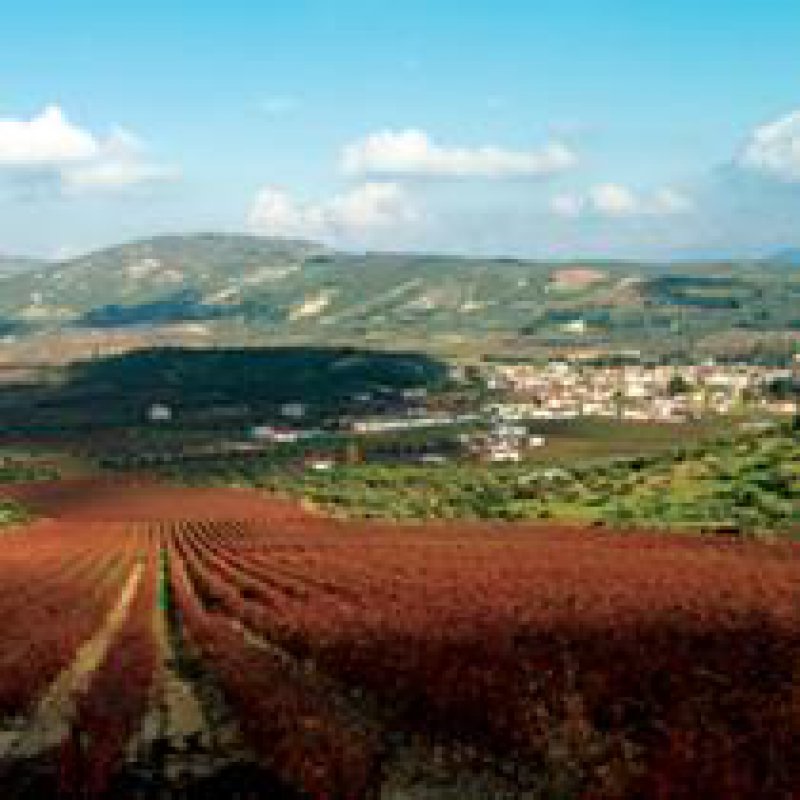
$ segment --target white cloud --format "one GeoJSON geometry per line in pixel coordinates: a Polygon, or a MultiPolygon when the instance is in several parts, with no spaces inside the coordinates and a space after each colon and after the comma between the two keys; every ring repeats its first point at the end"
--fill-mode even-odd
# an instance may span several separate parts
{"type": "Polygon", "coordinates": [[[599,214],[609,216],[627,216],[641,212],[641,202],[631,190],[621,185],[609,183],[597,186],[590,190],[588,198],[589,205],[599,214]]]}
{"type": "Polygon", "coordinates": [[[392,182],[368,182],[323,201],[307,203],[299,202],[286,191],[276,187],[266,187],[258,192],[248,215],[248,226],[252,231],[264,235],[313,239],[336,243],[358,241],[416,221],[421,217],[404,188],[392,182]]]}
{"type": "Polygon", "coordinates": [[[248,226],[252,231],[265,235],[292,238],[318,238],[322,236],[326,227],[323,209],[319,206],[311,204],[300,204],[287,192],[277,187],[265,187],[258,192],[251,206],[248,216],[248,226]]]}
{"type": "Polygon", "coordinates": [[[357,230],[383,228],[399,223],[416,221],[418,213],[407,193],[398,184],[386,182],[369,182],[359,186],[347,193],[334,197],[329,206],[329,214],[333,223],[346,230],[357,230]]]}
{"type": "Polygon", "coordinates": [[[119,129],[102,138],[71,123],[59,106],[51,105],[29,119],[0,118],[0,172],[11,171],[16,175],[29,175],[33,178],[47,177],[53,179],[62,192],[69,194],[78,192],[119,190],[141,184],[175,178],[178,173],[175,169],[153,164],[147,160],[145,149],[141,142],[129,132],[119,129]]]}
{"type": "Polygon", "coordinates": [[[564,144],[553,141],[537,151],[524,152],[512,151],[492,146],[474,148],[444,147],[435,142],[423,130],[407,129],[398,131],[388,130],[374,133],[345,147],[341,156],[341,165],[345,173],[353,175],[377,175],[397,177],[492,178],[527,177],[543,176],[558,173],[573,167],[578,162],[575,154],[564,144]]]}
{"type": "Polygon", "coordinates": [[[92,134],[70,124],[58,106],[48,106],[38,115],[28,120],[20,119],[0,118],[0,167],[36,168],[58,166],[68,163],[89,160],[96,156],[100,146],[92,134]]]}
{"type": "Polygon", "coordinates": [[[654,212],[664,215],[689,213],[693,211],[695,207],[694,201],[688,196],[676,190],[669,188],[663,188],[656,191],[653,196],[652,205],[654,212]]]}
{"type": "Polygon", "coordinates": [[[560,216],[569,217],[576,217],[580,215],[584,208],[585,204],[585,200],[582,196],[564,194],[556,196],[551,199],[550,205],[552,212],[560,216]]]}
{"type": "Polygon", "coordinates": [[[175,168],[151,163],[145,158],[145,148],[137,138],[123,130],[116,130],[101,145],[96,157],[88,161],[63,167],[61,171],[62,184],[65,192],[74,193],[97,191],[112,191],[150,183],[177,179],[180,175],[175,168]]]}
{"type": "Polygon", "coordinates": [[[747,169],[755,170],[788,182],[800,182],[800,110],[796,110],[776,120],[756,128],[750,136],[738,159],[738,164],[747,169]]]}
{"type": "Polygon", "coordinates": [[[550,203],[552,213],[566,217],[576,217],[584,215],[607,217],[664,216],[689,213],[694,207],[693,200],[674,189],[662,188],[646,196],[639,195],[628,187],[613,183],[605,183],[593,187],[583,194],[564,194],[553,197],[550,203]]]}

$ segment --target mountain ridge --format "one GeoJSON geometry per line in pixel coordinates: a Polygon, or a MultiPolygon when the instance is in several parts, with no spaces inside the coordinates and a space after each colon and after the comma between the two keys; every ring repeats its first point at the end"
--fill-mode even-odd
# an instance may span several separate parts
{"type": "Polygon", "coordinates": [[[732,334],[753,344],[773,335],[800,331],[800,280],[786,251],[785,259],[669,263],[603,259],[530,260],[506,257],[461,257],[441,254],[342,252],[311,241],[208,232],[187,235],[171,234],[114,245],[60,262],[34,263],[28,269],[0,275],[0,320],[34,330],[128,329],[188,322],[208,329],[211,338],[235,330],[259,337],[286,337],[320,343],[336,340],[401,342],[410,338],[476,346],[501,340],[510,346],[642,347],[688,346],[732,334]]]}
{"type": "Polygon", "coordinates": [[[43,259],[39,259],[31,257],[4,254],[0,254],[0,277],[16,274],[45,266],[48,262],[43,259]]]}
{"type": "Polygon", "coordinates": [[[793,266],[800,267],[800,247],[788,247],[775,252],[770,256],[770,260],[774,262],[783,263],[793,266]]]}

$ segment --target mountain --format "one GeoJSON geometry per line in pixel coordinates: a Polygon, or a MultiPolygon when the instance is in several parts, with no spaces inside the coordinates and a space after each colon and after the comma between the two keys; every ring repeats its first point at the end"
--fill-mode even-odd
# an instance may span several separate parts
{"type": "Polygon", "coordinates": [[[0,320],[32,330],[135,332],[182,323],[205,332],[212,340],[287,341],[323,344],[346,343],[512,352],[555,346],[634,347],[648,351],[727,346],[750,347],[800,332],[800,276],[790,269],[765,270],[763,261],[705,261],[664,264],[581,260],[557,262],[392,253],[342,253],[311,242],[236,235],[201,234],[186,236],[164,236],[109,248],[74,259],[0,277],[0,320]]]}
{"type": "Polygon", "coordinates": [[[44,267],[46,262],[32,258],[9,256],[0,255],[0,280],[3,277],[29,271],[44,267]]]}
{"type": "MultiPolygon", "coordinates": [[[[169,306],[176,302],[181,313],[187,303],[214,308],[233,296],[233,287],[247,287],[278,280],[300,268],[305,259],[324,250],[321,246],[305,242],[230,235],[203,234],[188,236],[163,236],[107,248],[74,259],[46,265],[0,281],[0,316],[17,318],[42,325],[91,323],[92,314],[111,316],[114,308],[131,310],[144,307],[140,322],[147,322],[147,305],[154,304],[159,322],[169,317],[169,306]]],[[[121,324],[131,324],[126,318],[121,324]]]]}
{"type": "Polygon", "coordinates": [[[796,248],[789,248],[781,250],[771,255],[769,260],[773,262],[780,263],[792,266],[800,267],[800,247],[796,248]]]}

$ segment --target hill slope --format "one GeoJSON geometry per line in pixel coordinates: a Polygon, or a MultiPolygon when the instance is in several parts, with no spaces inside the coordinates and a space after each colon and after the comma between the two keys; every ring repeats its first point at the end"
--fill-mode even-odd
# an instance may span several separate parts
{"type": "Polygon", "coordinates": [[[750,346],[800,330],[800,272],[787,263],[780,269],[766,269],[763,262],[657,265],[620,262],[547,262],[418,255],[336,253],[314,243],[244,236],[207,234],[160,237],[110,248],[75,259],[0,278],[0,320],[33,328],[112,329],[190,322],[203,325],[216,335],[234,329],[262,336],[315,342],[348,341],[445,343],[475,345],[503,342],[506,347],[566,345],[633,346],[645,349],[696,345],[705,341],[750,346]]]}
{"type": "Polygon", "coordinates": [[[770,260],[774,262],[796,267],[800,267],[800,247],[795,248],[787,248],[773,255],[770,260]]]}
{"type": "Polygon", "coordinates": [[[0,279],[4,277],[42,268],[46,266],[46,262],[39,260],[30,258],[0,255],[0,279]]]}

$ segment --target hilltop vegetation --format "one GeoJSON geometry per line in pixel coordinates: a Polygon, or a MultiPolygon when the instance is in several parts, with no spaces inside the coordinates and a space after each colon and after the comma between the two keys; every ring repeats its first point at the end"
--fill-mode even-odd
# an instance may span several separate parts
{"type": "Polygon", "coordinates": [[[115,330],[181,323],[193,325],[214,341],[278,339],[320,343],[353,342],[503,352],[577,345],[638,348],[659,353],[680,351],[781,353],[790,349],[791,339],[800,337],[800,276],[793,250],[764,261],[663,264],[582,260],[553,262],[514,259],[372,253],[360,255],[334,252],[314,243],[241,236],[211,235],[169,236],[113,247],[83,257],[0,276],[0,319],[8,330],[115,330]]]}
{"type": "Polygon", "coordinates": [[[245,402],[257,399],[271,403],[298,401],[313,405],[345,398],[356,392],[427,386],[443,382],[447,373],[446,366],[429,357],[407,353],[385,353],[347,348],[284,347],[251,349],[216,349],[206,350],[173,348],[137,352],[113,358],[78,364],[72,369],[71,386],[75,392],[98,392],[103,388],[112,388],[121,395],[144,394],[190,406],[212,402],[245,402]]]}
{"type": "Polygon", "coordinates": [[[278,415],[283,403],[302,403],[305,424],[319,423],[334,417],[358,393],[389,393],[415,388],[436,389],[448,384],[448,369],[446,363],[426,355],[352,348],[288,347],[266,348],[189,348],[171,347],[146,349],[97,360],[79,361],[62,370],[53,382],[23,388],[6,404],[0,431],[58,430],[113,425],[138,425],[146,422],[146,413],[151,404],[168,404],[175,412],[178,428],[194,413],[212,420],[217,411],[235,410],[240,425],[278,415]]]}

